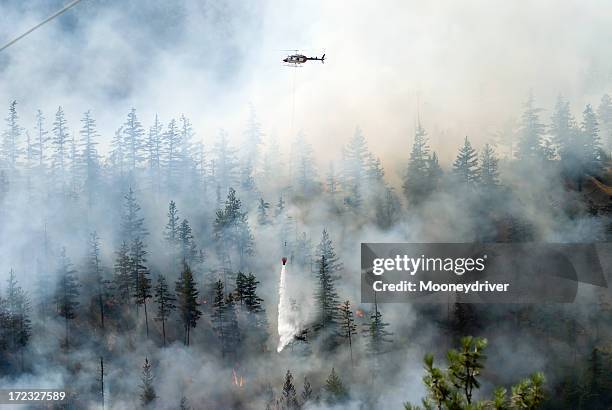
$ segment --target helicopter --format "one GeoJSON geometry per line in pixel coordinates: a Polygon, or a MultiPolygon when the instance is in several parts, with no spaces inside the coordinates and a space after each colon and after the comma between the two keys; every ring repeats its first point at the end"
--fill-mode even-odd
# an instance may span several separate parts
{"type": "Polygon", "coordinates": [[[298,54],[298,50],[293,50],[294,54],[289,55],[285,58],[282,61],[288,65],[294,67],[298,67],[308,61],[320,61],[324,64],[325,57],[325,53],[320,57],[308,57],[302,54],[298,54]]]}

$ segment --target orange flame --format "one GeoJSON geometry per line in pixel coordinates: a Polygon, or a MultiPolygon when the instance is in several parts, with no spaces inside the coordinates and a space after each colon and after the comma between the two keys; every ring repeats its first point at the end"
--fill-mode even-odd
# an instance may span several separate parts
{"type": "Polygon", "coordinates": [[[239,387],[243,387],[244,385],[244,380],[243,376],[238,376],[235,369],[233,369],[232,372],[232,381],[235,386],[239,387]]]}
{"type": "Polygon", "coordinates": [[[361,318],[365,317],[365,313],[362,309],[358,309],[355,311],[355,315],[360,318],[361,318]]]}

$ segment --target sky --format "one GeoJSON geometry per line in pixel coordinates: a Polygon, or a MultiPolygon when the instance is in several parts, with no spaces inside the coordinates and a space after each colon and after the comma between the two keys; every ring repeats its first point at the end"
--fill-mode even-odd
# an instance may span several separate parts
{"type": "MultiPolygon", "coordinates": [[[[158,112],[163,122],[182,113],[192,118],[198,135],[209,146],[222,127],[239,144],[252,103],[265,133],[279,138],[286,151],[296,132],[303,132],[312,143],[321,163],[338,157],[340,149],[360,126],[374,153],[381,157],[390,177],[401,171],[408,154],[416,120],[420,118],[443,162],[449,163],[464,136],[469,135],[478,146],[520,114],[521,105],[532,91],[547,122],[557,94],[569,98],[577,115],[586,103],[597,104],[602,94],[612,91],[612,23],[612,4],[605,1],[440,1],[262,1],[258,2],[181,0],[174,2],[161,1],[83,0],[79,5],[0,54],[0,103],[18,99],[25,128],[34,123],[35,110],[41,108],[50,119],[59,104],[63,105],[74,130],[82,113],[90,108],[98,120],[104,140],[108,142],[133,105],[147,127],[158,112]],[[309,55],[327,54],[325,64],[310,62],[298,70],[281,65],[285,49],[297,48],[309,55]]],[[[66,2],[38,0],[27,2],[1,0],[0,5],[0,42],[10,39],[61,7],[66,2]]]]}

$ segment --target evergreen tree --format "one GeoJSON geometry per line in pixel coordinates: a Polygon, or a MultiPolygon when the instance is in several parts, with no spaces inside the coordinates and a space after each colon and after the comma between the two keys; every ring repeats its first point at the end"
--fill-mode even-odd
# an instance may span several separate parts
{"type": "Polygon", "coordinates": [[[222,353],[224,357],[230,357],[237,361],[237,355],[240,350],[241,336],[237,318],[236,309],[233,296],[230,292],[227,297],[223,307],[224,311],[224,322],[225,328],[223,334],[224,334],[222,346],[222,353]]]}
{"type": "Polygon", "coordinates": [[[366,332],[369,337],[367,344],[367,349],[369,354],[376,357],[386,352],[385,344],[389,344],[393,341],[389,337],[393,334],[386,330],[388,323],[383,322],[382,314],[379,310],[376,302],[374,305],[374,311],[370,317],[370,322],[366,329],[366,332]]]}
{"type": "Polygon", "coordinates": [[[581,152],[581,156],[584,172],[594,175],[599,175],[602,168],[601,144],[599,134],[599,128],[596,115],[591,106],[588,104],[583,112],[583,119],[581,125],[582,137],[581,152]]]}
{"type": "Polygon", "coordinates": [[[124,175],[126,168],[126,156],[124,148],[123,135],[123,127],[121,127],[115,131],[114,136],[111,142],[111,150],[109,154],[108,163],[110,167],[111,172],[113,176],[121,181],[124,177],[124,175]]]}
{"type": "Polygon", "coordinates": [[[116,300],[120,303],[128,305],[131,299],[132,293],[132,278],[131,276],[132,266],[129,253],[129,245],[124,241],[116,253],[116,260],[114,268],[114,277],[113,279],[116,291],[117,291],[116,300]]]}
{"type": "Polygon", "coordinates": [[[597,112],[599,121],[601,128],[601,134],[602,144],[605,150],[607,156],[611,154],[612,148],[612,99],[608,93],[602,96],[597,112]]]}
{"type": "Polygon", "coordinates": [[[319,193],[320,189],[320,184],[318,181],[318,174],[315,164],[312,146],[307,142],[303,134],[299,133],[294,142],[292,149],[292,183],[297,193],[306,197],[319,193]]]}
{"type": "Polygon", "coordinates": [[[282,195],[280,195],[276,206],[275,213],[275,217],[279,217],[278,216],[283,214],[286,206],[282,195]]]}
{"type": "Polygon", "coordinates": [[[178,239],[180,248],[180,252],[181,261],[190,265],[192,265],[197,261],[199,254],[198,250],[193,238],[192,230],[187,220],[188,219],[184,219],[178,229],[178,239]]]}
{"type": "Polygon", "coordinates": [[[213,312],[212,314],[213,328],[219,337],[222,347],[225,343],[225,305],[224,286],[222,281],[218,280],[214,285],[213,294],[213,312]]]}
{"type": "Polygon", "coordinates": [[[60,250],[60,257],[56,274],[58,279],[54,300],[56,305],[59,316],[65,319],[66,346],[69,346],[69,321],[74,320],[77,315],[77,311],[79,307],[79,284],[75,275],[76,271],[72,268],[72,264],[66,253],[65,247],[60,250]]]}
{"type": "Polygon", "coordinates": [[[85,179],[84,187],[90,207],[94,202],[94,196],[98,190],[100,179],[100,157],[96,147],[99,143],[95,140],[98,136],[95,121],[90,111],[86,111],[81,121],[82,127],[80,131],[82,151],[82,173],[85,179]]]}
{"type": "Polygon", "coordinates": [[[466,184],[473,184],[477,182],[479,174],[478,161],[478,154],[469,141],[467,135],[464,140],[464,144],[460,149],[458,154],[453,164],[453,171],[459,182],[466,184]]]}
{"type": "Polygon", "coordinates": [[[190,330],[196,327],[198,321],[202,313],[199,309],[198,293],[191,269],[187,264],[184,264],[183,270],[179,279],[176,283],[176,294],[178,311],[184,330],[184,344],[188,346],[190,342],[190,330]]]}
{"type": "Polygon", "coordinates": [[[144,158],[143,153],[145,146],[144,136],[145,132],[136,114],[136,111],[133,107],[128,114],[126,121],[123,125],[123,134],[124,151],[126,158],[126,163],[130,172],[134,172],[136,168],[140,165],[144,158]]]}
{"type": "Polygon", "coordinates": [[[372,156],[368,149],[366,140],[359,128],[357,128],[352,138],[344,149],[343,162],[343,189],[349,195],[345,200],[354,207],[359,207],[363,195],[364,183],[367,182],[368,174],[372,156]]]}
{"type": "Polygon", "coordinates": [[[50,138],[46,135],[49,133],[45,129],[44,122],[45,118],[41,110],[37,110],[36,118],[35,135],[36,142],[35,143],[35,153],[37,154],[39,170],[43,170],[45,165],[46,157],[46,152],[47,144],[50,138]]]}
{"type": "Polygon", "coordinates": [[[348,398],[348,392],[341,379],[336,372],[333,367],[332,370],[325,383],[324,387],[326,394],[326,399],[327,403],[334,405],[341,403],[348,398]]]}
{"type": "Polygon", "coordinates": [[[484,367],[484,361],[486,357],[483,352],[487,345],[487,339],[468,337],[461,338],[461,346],[460,350],[450,349],[447,355],[449,363],[449,379],[456,388],[463,392],[468,405],[472,405],[472,397],[474,388],[479,389],[480,383],[477,378],[484,367]]]}
{"type": "Polygon", "coordinates": [[[9,113],[6,119],[7,127],[3,135],[2,146],[2,157],[7,167],[10,171],[14,171],[16,168],[18,159],[22,152],[20,145],[20,139],[23,129],[19,126],[18,121],[19,118],[16,107],[18,102],[14,101],[9,105],[9,113]]]}
{"type": "Polygon", "coordinates": [[[336,279],[331,270],[326,256],[323,254],[317,262],[318,270],[317,276],[318,280],[318,285],[315,292],[315,298],[317,305],[317,312],[316,329],[334,329],[337,324],[338,319],[337,310],[339,303],[335,283],[336,279]]]}
{"type": "Polygon", "coordinates": [[[480,164],[478,179],[480,183],[483,187],[490,188],[495,187],[499,185],[499,178],[498,163],[499,161],[495,152],[490,144],[485,144],[481,154],[480,164]]]}
{"type": "Polygon", "coordinates": [[[176,299],[170,291],[165,277],[160,274],[155,289],[155,300],[158,306],[157,314],[155,318],[156,321],[160,321],[162,325],[162,329],[163,345],[166,346],[166,334],[165,325],[171,312],[175,309],[174,303],[176,299]]]}
{"type": "Polygon", "coordinates": [[[154,123],[149,129],[148,137],[146,145],[148,167],[149,173],[149,177],[151,181],[151,186],[158,195],[161,189],[162,173],[161,171],[162,167],[163,143],[163,127],[159,119],[157,113],[154,119],[154,123]]]}
{"type": "Polygon", "coordinates": [[[235,185],[238,181],[238,161],[236,157],[236,152],[234,148],[230,146],[228,135],[224,130],[221,130],[217,138],[212,151],[213,170],[212,175],[216,185],[221,192],[227,192],[230,187],[235,185]]]}
{"type": "Polygon", "coordinates": [[[157,397],[153,384],[153,378],[154,380],[151,363],[148,360],[148,358],[145,358],[145,362],[143,368],[141,379],[142,383],[140,387],[142,391],[140,395],[140,401],[143,407],[146,408],[152,406],[157,397]]]}
{"type": "Polygon", "coordinates": [[[228,249],[233,249],[238,253],[239,259],[239,268],[242,269],[246,266],[246,258],[254,254],[254,243],[247,217],[247,213],[242,211],[242,204],[234,189],[230,187],[225,204],[225,208],[217,210],[213,229],[218,251],[221,254],[226,253],[228,249]]]}
{"type": "Polygon", "coordinates": [[[92,277],[92,281],[96,287],[96,297],[100,318],[100,327],[104,330],[105,309],[107,294],[108,282],[104,277],[100,253],[100,239],[95,231],[90,235],[89,242],[89,255],[87,265],[87,271],[92,277]]]}
{"type": "Polygon", "coordinates": [[[69,155],[69,147],[70,137],[66,119],[65,118],[63,108],[60,106],[56,113],[52,131],[53,131],[52,144],[54,148],[52,163],[53,172],[57,182],[60,186],[63,193],[65,192],[66,184],[66,174],[69,155]]]}
{"type": "Polygon", "coordinates": [[[140,215],[141,208],[136,199],[134,190],[130,187],[127,193],[124,197],[124,208],[121,228],[122,230],[122,238],[129,243],[133,242],[136,238],[142,240],[148,233],[144,226],[144,219],[140,215]]]}
{"type": "Polygon", "coordinates": [[[376,197],[375,202],[375,212],[376,222],[379,227],[383,229],[389,229],[399,222],[401,217],[401,204],[399,199],[391,187],[385,187],[383,194],[376,197]]]}
{"type": "Polygon", "coordinates": [[[195,134],[190,120],[185,115],[181,115],[180,120],[180,130],[181,144],[180,148],[181,168],[181,175],[184,180],[189,180],[189,178],[193,176],[194,166],[193,158],[195,153],[195,148],[193,140],[195,134]]]}
{"type": "Polygon", "coordinates": [[[539,115],[542,110],[538,108],[534,107],[534,99],[533,94],[530,94],[525,106],[521,119],[520,139],[519,139],[517,155],[519,159],[541,159],[545,158],[545,153],[543,149],[543,137],[545,130],[545,126],[540,122],[539,115]]]}
{"type": "Polygon", "coordinates": [[[151,284],[150,273],[145,264],[146,262],[146,251],[143,243],[139,238],[135,238],[132,243],[130,250],[130,256],[131,274],[135,290],[134,297],[137,307],[142,305],[144,308],[146,332],[147,338],[149,335],[148,318],[147,301],[152,297],[151,290],[151,284]]]}
{"type": "Polygon", "coordinates": [[[431,189],[430,182],[428,178],[429,174],[428,168],[429,149],[426,132],[419,121],[416,127],[414,141],[410,155],[408,165],[402,186],[404,194],[410,203],[415,204],[421,203],[427,196],[431,189]]]}
{"type": "Polygon", "coordinates": [[[270,207],[270,205],[267,201],[266,203],[263,198],[260,198],[258,206],[258,221],[259,225],[266,225],[270,223],[270,220],[268,215],[268,211],[270,207]]]}
{"type": "Polygon", "coordinates": [[[26,291],[18,284],[14,270],[10,270],[6,295],[6,299],[0,304],[0,308],[4,307],[3,311],[4,315],[0,314],[0,324],[8,334],[5,341],[8,352],[15,352],[20,354],[20,358],[22,371],[24,370],[24,351],[29,342],[32,333],[32,329],[30,316],[31,310],[31,305],[29,297],[26,291]]]}
{"type": "Polygon", "coordinates": [[[322,233],[321,240],[316,249],[316,254],[318,257],[325,256],[326,262],[329,270],[334,278],[335,280],[339,275],[339,274],[343,269],[343,265],[338,257],[334,248],[333,243],[326,229],[324,229],[322,233]]]}
{"type": "Polygon", "coordinates": [[[179,241],[179,220],[178,211],[175,202],[171,200],[169,204],[168,212],[167,214],[168,218],[168,222],[166,225],[164,233],[164,238],[170,246],[174,248],[178,245],[179,241]]]}
{"type": "Polygon", "coordinates": [[[283,386],[282,393],[282,398],[285,409],[290,410],[296,410],[300,408],[295,387],[293,383],[293,377],[290,371],[291,370],[287,370],[283,386]]]}
{"type": "Polygon", "coordinates": [[[357,327],[354,322],[353,313],[351,309],[350,302],[347,300],[339,306],[339,312],[340,337],[344,339],[348,344],[350,353],[351,363],[353,365],[353,336],[357,334],[357,327]]]}
{"type": "Polygon", "coordinates": [[[164,158],[163,165],[166,170],[166,183],[170,192],[174,192],[177,188],[178,181],[180,177],[181,165],[182,165],[180,147],[181,149],[181,135],[176,120],[172,119],[168,124],[166,132],[164,134],[164,141],[163,150],[164,158]]]}
{"type": "Polygon", "coordinates": [[[313,395],[313,391],[310,383],[307,377],[304,377],[304,382],[303,389],[301,395],[303,402],[303,403],[307,403],[312,397],[313,395]]]}
{"type": "Polygon", "coordinates": [[[551,134],[559,156],[561,160],[566,162],[571,160],[575,156],[577,127],[576,122],[571,112],[569,102],[564,100],[561,96],[559,96],[556,103],[554,112],[551,118],[550,134],[551,134]]]}

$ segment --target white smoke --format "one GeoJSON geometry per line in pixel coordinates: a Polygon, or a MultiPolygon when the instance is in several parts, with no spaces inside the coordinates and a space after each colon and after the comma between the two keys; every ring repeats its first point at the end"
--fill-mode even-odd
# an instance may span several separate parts
{"type": "Polygon", "coordinates": [[[278,314],[278,329],[279,341],[277,349],[277,352],[281,352],[293,339],[295,335],[299,332],[299,326],[297,312],[292,309],[291,305],[291,301],[287,287],[286,276],[286,266],[283,264],[280,275],[278,314]]]}

